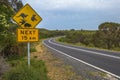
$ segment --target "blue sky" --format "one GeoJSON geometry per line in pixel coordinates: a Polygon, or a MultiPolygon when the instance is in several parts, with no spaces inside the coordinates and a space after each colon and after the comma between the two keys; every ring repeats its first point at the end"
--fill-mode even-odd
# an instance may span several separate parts
{"type": "Polygon", "coordinates": [[[93,30],[97,30],[99,25],[104,22],[113,22],[120,23],[120,0],[22,0],[24,4],[29,3],[36,11],[42,18],[43,19],[41,23],[39,23],[37,27],[42,28],[44,28],[54,30],[58,29],[62,30],[69,29],[76,29],[93,30]]]}

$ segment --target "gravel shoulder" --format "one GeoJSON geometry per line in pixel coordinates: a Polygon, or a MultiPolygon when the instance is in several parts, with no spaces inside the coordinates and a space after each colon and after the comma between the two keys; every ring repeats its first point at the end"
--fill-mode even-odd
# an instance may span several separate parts
{"type": "Polygon", "coordinates": [[[82,77],[78,75],[73,71],[73,67],[69,65],[64,63],[64,61],[60,58],[59,58],[50,51],[43,45],[41,44],[37,44],[35,48],[36,48],[37,52],[35,52],[31,53],[31,57],[34,58],[38,59],[39,60],[43,60],[44,61],[47,68],[48,73],[48,77],[52,80],[82,80],[82,77]]]}

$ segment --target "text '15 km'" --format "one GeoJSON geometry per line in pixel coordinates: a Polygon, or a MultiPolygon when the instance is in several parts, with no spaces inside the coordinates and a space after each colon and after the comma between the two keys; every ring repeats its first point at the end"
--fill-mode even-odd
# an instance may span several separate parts
{"type": "Polygon", "coordinates": [[[17,36],[19,38],[17,38],[19,42],[35,42],[36,40],[36,43],[39,39],[38,38],[39,30],[37,29],[18,29],[17,32],[18,33],[17,36]]]}

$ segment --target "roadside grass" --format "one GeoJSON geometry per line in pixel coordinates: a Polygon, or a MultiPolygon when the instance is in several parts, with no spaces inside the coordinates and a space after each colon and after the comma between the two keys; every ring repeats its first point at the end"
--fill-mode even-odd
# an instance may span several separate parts
{"type": "Polygon", "coordinates": [[[86,73],[91,76],[95,76],[93,77],[97,76],[95,77],[99,76],[105,78],[103,77],[107,77],[107,73],[102,72],[98,72],[90,71],[92,72],[88,71],[86,73]]]}
{"type": "MultiPolygon", "coordinates": [[[[13,56],[8,59],[7,62],[10,64],[11,68],[9,71],[10,72],[8,72],[3,76],[3,80],[50,80],[47,75],[47,70],[45,64],[45,62],[41,60],[38,60],[34,58],[31,58],[31,64],[32,65],[28,66],[27,61],[27,56],[26,58],[27,53],[23,54],[25,55],[17,56],[13,56]]],[[[36,51],[35,47],[30,48],[32,49],[31,52],[36,52],[36,51]]]]}
{"type": "Polygon", "coordinates": [[[66,41],[62,40],[62,37],[58,38],[55,39],[55,40],[62,43],[72,45],[78,46],[86,48],[96,49],[97,50],[101,50],[113,52],[120,52],[120,48],[117,48],[107,49],[95,47],[93,44],[86,45],[79,42],[80,43],[72,43],[64,42],[66,41]]]}
{"type": "Polygon", "coordinates": [[[74,44],[70,43],[66,43],[69,44],[79,46],[89,48],[99,50],[109,51],[113,52],[111,51],[116,52],[120,52],[120,48],[116,48],[108,49],[95,47],[93,44],[85,45],[81,43],[76,43],[74,44]]]}
{"type": "Polygon", "coordinates": [[[35,47],[31,47],[30,50],[30,52],[36,52],[36,51],[35,47]]]}
{"type": "Polygon", "coordinates": [[[41,60],[31,60],[31,66],[29,67],[28,68],[27,61],[22,61],[18,63],[15,63],[18,65],[16,65],[4,76],[4,80],[49,80],[47,76],[47,73],[45,65],[43,61],[41,60]]]}

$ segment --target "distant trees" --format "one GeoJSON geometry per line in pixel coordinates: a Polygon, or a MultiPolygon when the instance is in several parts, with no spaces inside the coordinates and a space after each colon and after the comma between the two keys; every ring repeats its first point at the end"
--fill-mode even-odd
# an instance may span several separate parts
{"type": "Polygon", "coordinates": [[[60,40],[64,42],[73,43],[81,43],[86,45],[90,45],[92,40],[92,34],[96,33],[94,32],[96,31],[92,31],[78,30],[71,30],[67,32],[65,36],[66,37],[64,37],[61,39],[60,40]]]}
{"type": "Polygon", "coordinates": [[[40,30],[39,33],[39,37],[40,39],[53,37],[61,36],[65,35],[65,31],[59,30],[49,30],[41,28],[42,29],[38,29],[40,30]]]}
{"type": "Polygon", "coordinates": [[[60,39],[60,41],[62,41],[72,43],[80,43],[85,45],[88,46],[98,47],[108,49],[112,49],[116,48],[115,49],[120,47],[120,24],[111,22],[106,22],[104,23],[103,23],[98,26],[99,30],[95,31],[91,31],[79,30],[70,30],[66,35],[66,37],[60,39]]]}
{"type": "Polygon", "coordinates": [[[119,37],[120,29],[120,24],[111,22],[107,22],[103,23],[99,25],[99,29],[94,36],[95,41],[94,39],[94,45],[98,47],[101,47],[109,49],[116,47],[120,47],[120,35],[119,37]]]}

